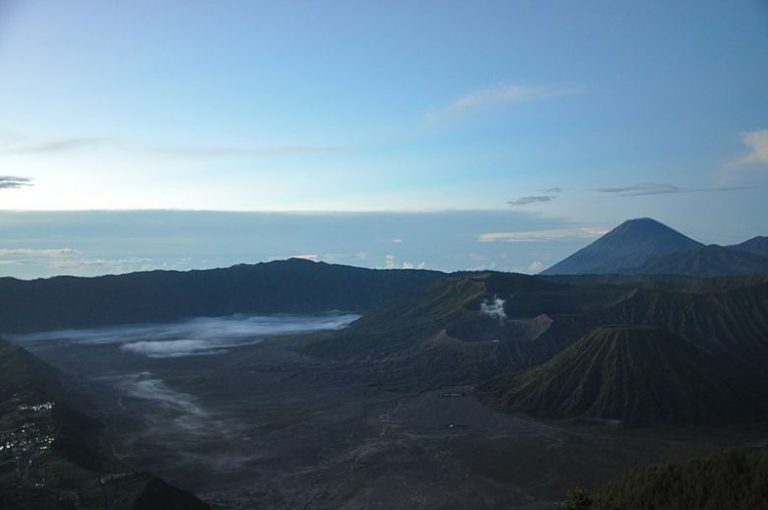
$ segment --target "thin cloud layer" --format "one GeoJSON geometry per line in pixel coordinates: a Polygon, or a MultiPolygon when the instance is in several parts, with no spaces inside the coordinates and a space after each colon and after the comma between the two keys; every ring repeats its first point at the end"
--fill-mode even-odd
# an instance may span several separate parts
{"type": "Polygon", "coordinates": [[[439,124],[458,120],[476,111],[513,104],[576,94],[580,92],[578,88],[571,86],[551,86],[539,85],[529,86],[512,84],[478,89],[467,93],[457,98],[445,106],[431,110],[425,115],[425,119],[428,124],[439,124]]]}
{"type": "Polygon", "coordinates": [[[148,152],[164,156],[186,158],[198,158],[210,159],[232,157],[263,157],[294,156],[341,152],[350,150],[344,147],[332,146],[288,145],[276,145],[263,147],[237,146],[158,146],[148,147],[144,149],[148,152]]]}
{"type": "Polygon", "coordinates": [[[86,149],[108,148],[128,152],[179,158],[210,159],[236,157],[269,157],[307,155],[348,151],[347,147],[327,145],[276,144],[268,145],[179,145],[169,144],[155,145],[147,144],[139,140],[130,140],[101,137],[40,137],[14,133],[1,134],[4,141],[3,147],[0,148],[0,152],[12,155],[41,155],[74,152],[86,149]]]}
{"type": "Polygon", "coordinates": [[[596,188],[595,191],[606,194],[610,194],[615,196],[630,197],[671,194],[676,194],[700,192],[717,192],[741,190],[747,188],[739,186],[727,186],[695,188],[684,187],[668,183],[637,183],[639,184],[619,187],[610,187],[596,188]]]}
{"type": "Polygon", "coordinates": [[[667,183],[641,183],[633,185],[618,187],[608,187],[598,188],[594,191],[625,196],[638,196],[680,193],[686,192],[685,189],[679,186],[667,183]]]}
{"type": "Polygon", "coordinates": [[[4,175],[6,176],[0,176],[0,189],[15,189],[23,187],[32,185],[32,181],[30,178],[15,176],[4,175]]]}
{"type": "Polygon", "coordinates": [[[76,250],[69,248],[46,248],[42,249],[26,248],[0,248],[0,257],[37,257],[52,258],[72,256],[78,253],[76,250]]]}
{"type": "Polygon", "coordinates": [[[509,232],[488,232],[480,234],[476,239],[480,242],[486,243],[495,242],[535,242],[550,241],[573,238],[587,238],[596,237],[606,232],[604,230],[596,227],[583,227],[581,228],[553,229],[509,232]]]}
{"type": "Polygon", "coordinates": [[[523,206],[532,204],[537,203],[549,202],[557,198],[556,196],[552,195],[537,195],[535,196],[526,196],[516,199],[508,201],[507,203],[512,206],[523,206]]]}
{"type": "Polygon", "coordinates": [[[14,154],[39,154],[56,153],[72,151],[87,147],[99,145],[104,143],[104,139],[96,138],[74,138],[56,139],[30,144],[8,149],[5,151],[14,154]]]}

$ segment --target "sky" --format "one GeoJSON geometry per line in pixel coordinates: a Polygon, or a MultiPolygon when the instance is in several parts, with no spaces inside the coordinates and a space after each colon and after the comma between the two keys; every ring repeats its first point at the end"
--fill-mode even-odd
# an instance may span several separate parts
{"type": "Polygon", "coordinates": [[[537,272],[630,217],[654,217],[706,243],[728,244],[768,232],[768,3],[763,0],[595,1],[502,0],[498,1],[194,1],[0,0],[0,274],[27,278],[65,274],[87,275],[155,268],[198,268],[304,255],[321,260],[374,267],[481,268],[537,272]]]}

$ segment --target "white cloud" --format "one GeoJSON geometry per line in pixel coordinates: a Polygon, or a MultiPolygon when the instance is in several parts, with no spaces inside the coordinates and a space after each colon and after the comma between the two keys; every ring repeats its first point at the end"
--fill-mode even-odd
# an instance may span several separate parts
{"type": "MultiPolygon", "coordinates": [[[[95,272],[99,274],[120,273],[166,268],[179,268],[177,267],[162,267],[168,264],[159,265],[154,263],[153,259],[141,257],[125,258],[111,258],[87,257],[80,251],[70,248],[0,248],[0,266],[27,266],[44,267],[59,273],[63,272],[67,274],[80,275],[90,274],[95,272]]],[[[184,265],[190,259],[179,259],[176,263],[184,265]]]]}
{"type": "Polygon", "coordinates": [[[480,242],[533,242],[550,241],[562,239],[577,238],[585,238],[596,237],[605,231],[596,227],[584,227],[582,228],[560,229],[552,229],[529,231],[503,232],[489,232],[480,234],[476,239],[480,242]]]}
{"type": "Polygon", "coordinates": [[[393,269],[396,267],[395,256],[393,255],[385,255],[385,269],[393,269]]]}
{"type": "Polygon", "coordinates": [[[609,229],[602,227],[582,227],[581,231],[590,236],[600,236],[604,235],[609,232],[609,229]]]}
{"type": "Polygon", "coordinates": [[[25,260],[9,259],[11,260],[0,260],[0,266],[21,266],[26,264],[30,262],[25,260]]]}
{"type": "Polygon", "coordinates": [[[427,124],[439,124],[457,120],[475,111],[517,103],[575,94],[581,92],[578,88],[570,86],[551,86],[537,85],[529,86],[512,84],[484,88],[471,91],[457,98],[445,106],[428,111],[425,116],[427,124]]]}
{"type": "Polygon", "coordinates": [[[0,248],[0,257],[17,257],[40,258],[50,258],[67,257],[75,255],[79,252],[70,248],[48,248],[44,249],[22,248],[0,248]]]}
{"type": "Polygon", "coordinates": [[[747,166],[768,165],[768,129],[741,133],[741,142],[748,148],[749,152],[741,157],[733,161],[728,165],[732,167],[747,166]]]}
{"type": "Polygon", "coordinates": [[[537,273],[544,269],[544,265],[541,261],[537,260],[534,261],[530,263],[528,267],[528,271],[532,273],[537,273]]]}
{"type": "Polygon", "coordinates": [[[298,255],[293,255],[288,258],[302,259],[317,262],[321,259],[319,254],[300,254],[298,255]]]}
{"type": "Polygon", "coordinates": [[[120,273],[134,271],[143,271],[157,268],[151,264],[153,259],[147,258],[140,258],[135,258],[116,259],[94,258],[76,258],[78,259],[67,258],[60,260],[54,260],[50,265],[51,268],[59,270],[77,270],[96,267],[120,273]]]}

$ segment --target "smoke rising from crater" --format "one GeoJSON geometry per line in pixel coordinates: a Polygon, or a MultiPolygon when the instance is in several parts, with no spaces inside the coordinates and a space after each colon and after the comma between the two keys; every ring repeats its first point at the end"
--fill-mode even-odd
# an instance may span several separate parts
{"type": "Polygon", "coordinates": [[[494,297],[493,301],[483,300],[480,306],[481,312],[497,320],[501,321],[507,319],[506,313],[504,309],[505,300],[497,297],[494,297]]]}

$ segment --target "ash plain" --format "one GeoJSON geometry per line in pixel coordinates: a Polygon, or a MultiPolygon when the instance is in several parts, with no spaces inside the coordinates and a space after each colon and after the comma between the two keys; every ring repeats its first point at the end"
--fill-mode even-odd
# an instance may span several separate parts
{"type": "Polygon", "coordinates": [[[15,336],[14,340],[64,372],[91,404],[88,412],[106,424],[105,446],[132,469],[151,473],[192,492],[219,510],[250,509],[551,509],[572,485],[595,487],[635,464],[684,460],[724,446],[735,446],[760,439],[762,431],[653,429],[627,430],[603,423],[548,423],[494,411],[480,402],[470,385],[432,386],[392,379],[373,362],[334,362],[299,354],[298,345],[348,325],[357,316],[341,312],[310,316],[241,316],[193,319],[171,324],[139,325],[15,336]]]}

